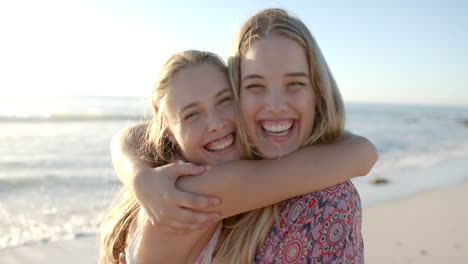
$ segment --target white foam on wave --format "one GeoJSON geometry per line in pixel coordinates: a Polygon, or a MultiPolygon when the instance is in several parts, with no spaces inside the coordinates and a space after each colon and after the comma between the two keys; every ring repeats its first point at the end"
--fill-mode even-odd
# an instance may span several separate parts
{"type": "Polygon", "coordinates": [[[403,198],[424,191],[435,188],[451,186],[461,183],[468,180],[468,144],[465,142],[456,148],[442,151],[442,155],[439,156],[434,153],[427,154],[403,159],[401,162],[397,162],[398,166],[379,166],[367,176],[353,179],[353,181],[360,194],[363,205],[367,206],[391,200],[403,198]],[[371,183],[372,177],[380,177],[388,180],[388,184],[376,185],[371,183]]]}
{"type": "Polygon", "coordinates": [[[459,157],[468,153],[468,141],[465,141],[453,146],[440,147],[431,150],[423,151],[418,149],[414,149],[409,151],[401,151],[390,153],[384,153],[380,158],[374,169],[374,173],[385,173],[385,170],[393,170],[397,169],[401,170],[408,169],[429,168],[453,158],[459,157]]]}
{"type": "Polygon", "coordinates": [[[96,234],[98,230],[98,222],[104,211],[110,203],[109,195],[101,195],[106,190],[100,190],[101,196],[93,196],[87,193],[78,194],[68,191],[65,192],[72,194],[70,198],[58,193],[53,194],[59,196],[60,202],[46,192],[38,194],[22,195],[15,200],[10,198],[4,201],[4,204],[0,204],[0,219],[2,219],[2,225],[0,225],[0,249],[8,248],[37,243],[45,243],[63,240],[77,239],[86,236],[91,236],[96,234]]]}

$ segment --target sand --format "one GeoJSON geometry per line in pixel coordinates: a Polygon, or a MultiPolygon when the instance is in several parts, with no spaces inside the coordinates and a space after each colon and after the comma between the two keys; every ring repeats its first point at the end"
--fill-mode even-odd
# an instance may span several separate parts
{"type": "MultiPolygon", "coordinates": [[[[468,264],[468,182],[457,186],[427,191],[404,199],[382,203],[364,209],[363,216],[363,234],[365,242],[365,251],[366,263],[374,264],[397,263],[433,263],[468,264]]],[[[32,245],[15,248],[0,250],[0,264],[20,264],[65,263],[72,264],[97,262],[97,251],[96,238],[89,237],[70,241],[32,245]]]]}
{"type": "Polygon", "coordinates": [[[0,264],[64,264],[78,264],[97,263],[97,238],[92,237],[83,238],[74,240],[31,245],[8,249],[0,250],[0,264]]]}
{"type": "Polygon", "coordinates": [[[468,182],[454,187],[432,190],[404,199],[375,205],[364,210],[363,221],[363,233],[365,244],[365,251],[366,263],[377,263],[381,264],[390,263],[459,263],[468,264],[468,182]]]}

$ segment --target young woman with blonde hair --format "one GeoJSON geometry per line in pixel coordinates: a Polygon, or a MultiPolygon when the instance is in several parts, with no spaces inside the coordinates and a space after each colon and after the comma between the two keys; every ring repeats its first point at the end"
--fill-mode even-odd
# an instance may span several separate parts
{"type": "MultiPolygon", "coordinates": [[[[236,160],[240,158],[233,136],[236,129],[236,124],[232,93],[228,80],[226,67],[219,57],[212,53],[192,50],[174,54],[165,64],[154,87],[151,103],[154,118],[149,124],[145,124],[145,135],[140,138],[142,158],[149,163],[161,166],[171,163],[182,155],[186,159],[202,165],[213,164],[236,160]],[[196,115],[192,113],[194,108],[203,108],[204,112],[196,115]],[[219,151],[219,146],[223,144],[223,151],[219,151]],[[197,77],[204,74],[204,78],[197,77]]],[[[220,225],[216,224],[183,236],[170,234],[151,225],[132,192],[123,190],[121,196],[106,214],[101,228],[100,263],[128,263],[179,263],[187,261],[198,263],[205,263],[210,260],[220,232],[220,225]],[[209,246],[205,248],[196,246],[205,244],[210,240],[209,246]],[[171,250],[177,249],[179,254],[173,254],[171,250]]]]}
{"type": "MultiPolygon", "coordinates": [[[[305,25],[297,18],[290,15],[282,9],[267,9],[250,18],[240,30],[233,46],[233,53],[229,62],[230,77],[234,88],[239,88],[233,92],[240,105],[248,139],[263,157],[272,158],[292,152],[299,148],[316,144],[326,144],[336,141],[343,133],[345,118],[344,105],[335,80],[315,40],[305,25]],[[287,128],[281,131],[269,129],[275,124],[281,124],[287,128]]],[[[279,204],[246,213],[232,220],[228,219],[224,222],[233,223],[231,228],[225,228],[219,247],[218,257],[223,254],[234,263],[278,263],[364,263],[363,242],[361,234],[361,206],[359,194],[349,180],[338,185],[291,199],[279,204]],[[246,241],[251,242],[247,248],[246,241]]]]}
{"type": "Polygon", "coordinates": [[[177,230],[193,230],[207,224],[208,215],[196,211],[215,212],[222,218],[278,202],[282,203],[225,219],[221,237],[213,256],[213,262],[222,263],[272,263],[321,262],[352,259],[362,262],[362,240],[360,236],[360,204],[358,194],[348,179],[367,173],[376,161],[377,155],[372,145],[365,139],[343,133],[344,121],[344,108],[337,86],[319,49],[311,35],[301,21],[278,9],[269,9],[256,14],[242,27],[234,46],[234,52],[229,65],[234,97],[240,105],[242,121],[235,135],[241,148],[252,156],[259,155],[271,160],[251,161],[244,160],[208,167],[204,173],[195,177],[183,177],[177,180],[177,187],[185,191],[218,197],[222,203],[213,207],[206,206],[207,201],[197,196],[171,198],[171,193],[182,194],[170,184],[175,183],[178,176],[198,173],[184,165],[168,165],[152,169],[140,159],[137,150],[139,145],[137,128],[126,129],[120,136],[113,154],[117,171],[122,180],[134,190],[143,206],[161,228],[168,226],[177,230]],[[147,186],[164,187],[170,191],[152,193],[147,186]],[[157,208],[175,208],[168,214],[157,215],[157,208]],[[164,197],[158,201],[151,203],[151,196],[164,197]],[[251,144],[256,147],[249,152],[251,144]]]}

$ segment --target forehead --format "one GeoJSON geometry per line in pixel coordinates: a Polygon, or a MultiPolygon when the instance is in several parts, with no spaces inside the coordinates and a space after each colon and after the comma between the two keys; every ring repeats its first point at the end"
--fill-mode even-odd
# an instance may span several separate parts
{"type": "Polygon", "coordinates": [[[202,103],[215,97],[217,93],[229,87],[229,83],[224,73],[216,66],[211,63],[203,63],[201,64],[187,67],[175,75],[175,77],[168,93],[167,101],[168,101],[167,107],[173,109],[171,110],[179,111],[188,104],[193,103],[202,103]]]}
{"type": "Polygon", "coordinates": [[[290,72],[308,72],[308,65],[304,48],[295,41],[291,39],[277,35],[270,35],[266,37],[255,41],[247,51],[243,55],[241,59],[241,76],[254,73],[257,74],[282,74],[290,72]]]}

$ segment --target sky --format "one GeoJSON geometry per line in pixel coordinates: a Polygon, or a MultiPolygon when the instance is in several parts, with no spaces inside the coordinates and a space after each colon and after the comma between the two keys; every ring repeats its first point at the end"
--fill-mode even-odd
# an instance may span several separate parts
{"type": "Polygon", "coordinates": [[[136,96],[149,95],[161,67],[170,54],[187,49],[209,50],[227,58],[229,46],[237,30],[248,18],[264,8],[273,7],[283,8],[299,17],[308,27],[316,39],[338,83],[345,102],[366,102],[383,103],[468,105],[468,1],[418,1],[336,1],[290,1],[245,0],[227,1],[168,1],[52,0],[18,0],[12,1],[0,0],[0,96],[19,95],[25,96],[60,95],[136,96]]]}

